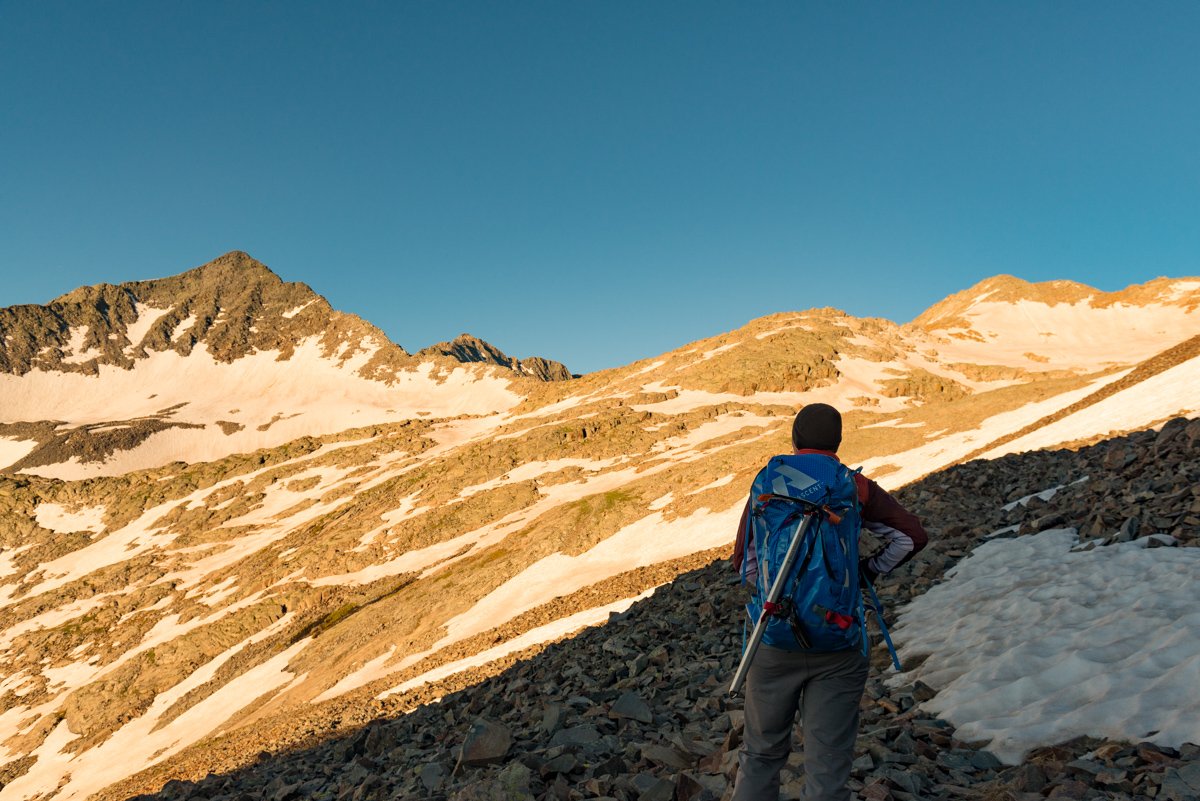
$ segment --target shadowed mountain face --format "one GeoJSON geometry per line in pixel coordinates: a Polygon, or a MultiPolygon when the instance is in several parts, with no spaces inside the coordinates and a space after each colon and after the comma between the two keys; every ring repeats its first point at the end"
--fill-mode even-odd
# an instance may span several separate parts
{"type": "MultiPolygon", "coordinates": [[[[0,733],[1,800],[62,783],[61,799],[79,798],[224,733],[226,742],[310,720],[313,732],[370,719],[373,698],[432,698],[429,682],[446,681],[620,613],[642,596],[728,548],[750,482],[767,457],[788,450],[791,416],[806,402],[832,402],[844,411],[843,458],[895,489],[969,457],[991,461],[1022,450],[1088,442],[1196,412],[1200,364],[1188,278],[1157,288],[1143,304],[990,300],[985,288],[957,306],[958,328],[926,330],[824,309],[778,314],[642,362],[569,380],[537,381],[534,367],[467,335],[410,356],[360,319],[336,312],[301,285],[287,284],[239,253],[212,264],[165,281],[82,289],[27,314],[45,323],[25,369],[0,374],[0,462],[13,466],[0,479],[0,733]],[[44,367],[46,358],[82,369],[44,367]]],[[[1109,537],[1125,510],[1098,510],[1096,537],[1109,537]]],[[[916,496],[930,515],[940,514],[937,484],[926,481],[916,496]]]]}

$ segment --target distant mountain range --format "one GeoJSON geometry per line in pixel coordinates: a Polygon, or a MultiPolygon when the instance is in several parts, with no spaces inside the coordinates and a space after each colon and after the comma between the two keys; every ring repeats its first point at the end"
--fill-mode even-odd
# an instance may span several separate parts
{"type": "Polygon", "coordinates": [[[420,698],[423,685],[606,619],[657,586],[726,552],[751,478],[768,455],[788,450],[791,417],[803,403],[832,402],[845,414],[844,458],[894,488],[960,461],[1097,439],[1195,413],[1200,406],[1200,279],[1161,279],[1108,295],[1068,281],[1031,284],[1001,275],[944,300],[907,325],[825,309],[780,313],[632,365],[575,377],[556,361],[511,358],[469,334],[410,354],[360,318],[334,310],[307,286],[285,282],[246,254],[235,252],[170,279],[79,288],[49,304],[0,309],[0,746],[0,801],[62,784],[58,799],[80,798],[191,748],[220,748],[220,734],[274,726],[313,712],[351,724],[366,698],[420,698]]]}
{"type": "Polygon", "coordinates": [[[286,282],[242,252],[232,252],[193,270],[167,279],[79,288],[45,305],[0,308],[0,395],[4,425],[0,430],[0,468],[77,478],[156,466],[175,460],[194,461],[284,443],[299,436],[327,434],[361,424],[504,410],[519,402],[522,379],[563,380],[572,377],[564,365],[537,357],[518,361],[468,334],[411,355],[363,319],[336,310],[304,284],[286,282]]]}

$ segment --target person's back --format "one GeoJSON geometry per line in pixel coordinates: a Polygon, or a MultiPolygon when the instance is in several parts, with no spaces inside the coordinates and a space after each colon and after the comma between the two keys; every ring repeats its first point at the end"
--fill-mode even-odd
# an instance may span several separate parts
{"type": "MultiPolygon", "coordinates": [[[[837,651],[812,646],[796,620],[797,639],[765,641],[755,655],[745,684],[745,731],[733,798],[737,801],[775,801],[779,792],[779,775],[791,750],[790,735],[797,711],[801,712],[804,737],[806,798],[816,801],[845,801],[859,719],[858,710],[869,669],[866,643],[861,639],[837,651]]],[[[920,521],[871,480],[853,473],[856,517],[861,516],[863,527],[884,538],[887,544],[876,553],[861,559],[856,570],[868,582],[909,560],[928,540],[920,521]]],[[[809,457],[807,463],[832,475],[841,465],[836,453],[841,441],[841,417],[835,408],[824,404],[813,404],[802,408],[793,425],[794,454],[809,457]]],[[[752,517],[755,497],[753,493],[741,518],[734,553],[734,567],[742,572],[744,582],[759,589],[758,609],[763,601],[758,576],[760,561],[752,517]]],[[[860,608],[844,628],[854,624],[862,639],[866,636],[860,608]]],[[[764,551],[762,562],[767,563],[771,555],[764,551]]]]}

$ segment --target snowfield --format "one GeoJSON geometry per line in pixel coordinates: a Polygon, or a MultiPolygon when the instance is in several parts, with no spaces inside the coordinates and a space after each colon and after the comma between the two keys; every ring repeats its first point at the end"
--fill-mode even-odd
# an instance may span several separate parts
{"type": "MultiPolygon", "coordinates": [[[[24,472],[75,481],[102,475],[118,475],[179,460],[193,463],[280,445],[304,436],[319,436],[362,426],[421,417],[448,417],[506,411],[522,399],[509,388],[510,380],[471,366],[456,368],[440,378],[433,376],[434,364],[426,361],[413,372],[401,372],[389,383],[365,378],[357,373],[375,351],[367,350],[342,361],[324,356],[317,337],[299,343],[290,359],[281,361],[279,351],[259,351],[228,364],[215,360],[202,345],[186,358],[173,351],[153,352],[129,370],[103,364],[96,375],[35,370],[23,375],[0,374],[3,421],[57,420],[75,426],[161,415],[167,420],[204,426],[200,428],[173,428],[155,433],[134,448],[117,452],[104,461],[82,463],[76,459],[24,472]],[[242,427],[226,434],[217,421],[242,427]],[[119,409],[112,399],[121,398],[119,409]]],[[[26,457],[37,443],[0,438],[0,468],[26,457]]]]}
{"type": "Polygon", "coordinates": [[[1073,529],[1056,529],[1017,539],[989,541],[950,571],[950,581],[930,589],[907,607],[894,634],[903,656],[930,655],[920,667],[890,680],[899,685],[922,679],[939,693],[922,707],[953,723],[963,741],[992,741],[988,748],[1005,763],[1016,765],[1031,748],[1087,735],[1134,742],[1144,740],[1171,747],[1200,742],[1200,552],[1200,548],[1146,547],[1152,538],[1072,552],[1078,539],[1073,529]]]}

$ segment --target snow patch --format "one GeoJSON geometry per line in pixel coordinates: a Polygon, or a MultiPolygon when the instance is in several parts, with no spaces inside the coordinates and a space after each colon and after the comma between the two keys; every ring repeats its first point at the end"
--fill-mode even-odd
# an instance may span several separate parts
{"type": "Polygon", "coordinates": [[[1002,511],[1010,511],[1018,505],[1027,506],[1030,500],[1036,497],[1044,501],[1050,500],[1058,491],[1067,487],[1086,482],[1089,477],[1085,476],[1065,485],[1060,485],[1035,493],[1019,498],[1002,506],[1002,511]]]}
{"type": "Polygon", "coordinates": [[[135,309],[137,316],[134,322],[127,326],[126,336],[130,343],[126,350],[127,355],[140,344],[155,323],[174,308],[161,309],[135,302],[135,309]]]}
{"type": "Polygon", "coordinates": [[[1172,748],[1200,737],[1200,601],[1200,548],[1146,548],[1143,540],[1073,552],[1078,539],[1073,529],[1058,529],[1016,539],[987,542],[949,572],[950,579],[914,600],[902,613],[895,635],[904,655],[930,654],[920,668],[891,680],[898,684],[921,679],[940,691],[922,706],[955,724],[960,740],[991,742],[989,749],[1006,764],[1017,764],[1030,749],[1085,734],[1115,740],[1148,740],[1172,748]]]}
{"type": "Polygon", "coordinates": [[[316,302],[317,299],[313,299],[299,306],[293,308],[286,312],[282,313],[282,317],[289,319],[293,318],[311,305],[316,302]]]}
{"type": "Polygon", "coordinates": [[[906,423],[902,422],[903,418],[894,418],[882,422],[861,426],[862,429],[887,427],[898,428],[910,428],[923,427],[927,424],[924,422],[906,423]]]}
{"type": "Polygon", "coordinates": [[[447,635],[428,651],[407,657],[400,663],[403,668],[451,644],[501,624],[556,597],[563,596],[626,571],[659,563],[729,543],[735,535],[743,504],[740,500],[734,507],[717,513],[702,507],[691,515],[667,521],[660,512],[656,512],[626,527],[577,557],[556,553],[537,561],[476,603],[471,609],[449,621],[446,626],[447,635]]]}
{"type": "MultiPolygon", "coordinates": [[[[1123,377],[1128,372],[1119,372],[1099,379],[1081,388],[1063,393],[1041,401],[1031,402],[1019,408],[987,418],[977,428],[951,433],[907,451],[873,457],[864,461],[862,467],[866,475],[888,464],[900,464],[902,469],[880,477],[877,481],[886,489],[894,489],[944,467],[999,438],[1033,423],[1082,399],[1111,382],[1123,377]]],[[[984,454],[984,459],[1001,455],[997,449],[984,454]]]]}
{"type": "Polygon", "coordinates": [[[287,663],[312,641],[306,638],[235,679],[158,731],[153,731],[161,716],[174,702],[209,679],[224,659],[214,660],[171,689],[158,695],[147,713],[123,726],[102,744],[77,755],[62,751],[76,736],[61,722],[34,753],[38,758],[29,772],[0,788],[0,799],[25,799],[57,786],[63,778],[67,779],[56,798],[60,801],[80,801],[109,785],[145,768],[169,758],[212,732],[215,723],[226,720],[262,694],[285,687],[299,679],[287,670],[287,663]]]}
{"type": "Polygon", "coordinates": [[[984,454],[982,458],[996,458],[1008,454],[1048,447],[1061,443],[1117,431],[1140,429],[1154,421],[1183,412],[1192,417],[1200,407],[1200,358],[1193,358],[1075,413],[984,454]]]}
{"type": "Polygon", "coordinates": [[[7,467],[16,463],[33,451],[38,446],[38,442],[34,440],[19,440],[0,436],[0,467],[7,467]]]}
{"type": "Polygon", "coordinates": [[[688,492],[687,495],[694,495],[712,489],[727,485],[733,481],[735,477],[735,474],[729,474],[695,490],[688,492]]]}
{"type": "Polygon", "coordinates": [[[91,348],[85,349],[85,343],[89,330],[88,326],[71,327],[68,342],[63,349],[62,362],[66,364],[79,364],[84,363],[100,355],[101,351],[91,348]]]}
{"type": "Polygon", "coordinates": [[[35,519],[39,526],[57,533],[69,533],[86,530],[98,534],[103,528],[102,518],[106,511],[104,506],[67,508],[65,505],[42,502],[35,509],[35,519]]]}
{"type": "Polygon", "coordinates": [[[657,511],[669,506],[673,499],[673,492],[668,492],[668,493],[660,497],[649,504],[647,508],[651,511],[657,511]]]}
{"type": "Polygon", "coordinates": [[[740,341],[727,344],[705,352],[697,359],[691,364],[693,364],[710,359],[719,354],[730,350],[742,344],[740,341]]]}

